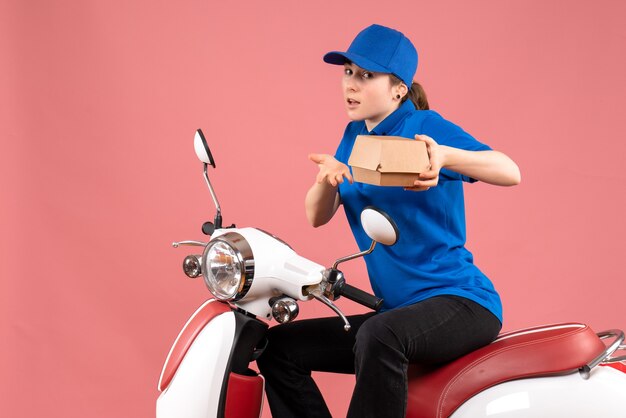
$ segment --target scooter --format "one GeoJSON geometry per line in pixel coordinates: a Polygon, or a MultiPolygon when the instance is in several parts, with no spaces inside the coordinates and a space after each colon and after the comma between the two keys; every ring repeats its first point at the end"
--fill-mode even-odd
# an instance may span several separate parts
{"type": "MultiPolygon", "coordinates": [[[[221,209],[207,172],[209,165],[215,168],[214,160],[202,131],[197,129],[194,139],[194,148],[204,167],[204,177],[216,209],[215,221],[203,223],[202,232],[211,238],[207,241],[182,241],[173,243],[174,247],[189,246],[198,248],[198,253],[185,256],[182,269],[190,279],[202,276],[207,287],[214,297],[201,305],[184,325],[168,354],[158,382],[157,418],[258,418],[262,412],[264,378],[248,367],[263,353],[268,325],[264,320],[286,323],[296,319],[299,311],[298,302],[318,300],[343,319],[345,331],[350,329],[349,321],[334,302],[343,296],[376,311],[382,306],[382,300],[348,284],[338,266],[343,262],[361,257],[374,251],[376,244],[394,245],[399,232],[393,220],[376,208],[365,208],[361,215],[362,226],[372,242],[369,249],[337,260],[332,267],[326,268],[297,254],[286,242],[261,229],[223,226],[221,209]]],[[[530,328],[502,334],[491,344],[440,367],[429,369],[410,366],[407,418],[548,417],[626,417],[623,402],[626,397],[626,355],[615,355],[625,349],[623,330],[610,330],[596,334],[585,324],[565,323],[530,328]]]]}

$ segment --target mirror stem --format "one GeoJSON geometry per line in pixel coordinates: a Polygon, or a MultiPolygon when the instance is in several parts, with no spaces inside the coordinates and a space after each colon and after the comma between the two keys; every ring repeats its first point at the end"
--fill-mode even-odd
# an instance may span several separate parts
{"type": "Polygon", "coordinates": [[[373,251],[376,244],[376,241],[372,241],[372,243],[369,249],[358,253],[341,258],[338,259],[334,264],[332,268],[337,270],[337,266],[341,263],[345,261],[351,260],[365,255],[369,254],[373,251]]]}
{"type": "Polygon", "coordinates": [[[215,193],[208,177],[207,168],[208,164],[204,162],[204,177],[215,205],[217,213],[216,212],[215,220],[214,225],[215,223],[215,229],[220,229],[222,226],[222,222],[221,209],[215,193]]]}

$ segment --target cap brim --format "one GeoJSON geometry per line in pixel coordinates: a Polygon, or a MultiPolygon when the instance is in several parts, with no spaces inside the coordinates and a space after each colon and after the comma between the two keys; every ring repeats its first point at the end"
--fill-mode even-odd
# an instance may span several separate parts
{"type": "Polygon", "coordinates": [[[327,63],[337,65],[342,65],[349,61],[366,70],[375,72],[386,73],[391,73],[391,71],[385,67],[374,62],[364,57],[357,54],[345,52],[333,51],[324,55],[323,60],[327,63]]]}

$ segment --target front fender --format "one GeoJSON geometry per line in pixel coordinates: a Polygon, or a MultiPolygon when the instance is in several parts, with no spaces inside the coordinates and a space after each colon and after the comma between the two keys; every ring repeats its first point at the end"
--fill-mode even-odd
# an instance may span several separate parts
{"type": "Polygon", "coordinates": [[[170,351],[164,365],[159,381],[159,390],[162,392],[157,401],[157,418],[196,418],[217,417],[220,406],[220,400],[227,375],[230,357],[235,339],[236,325],[235,314],[227,304],[210,299],[202,305],[189,319],[179,334],[170,351]]]}

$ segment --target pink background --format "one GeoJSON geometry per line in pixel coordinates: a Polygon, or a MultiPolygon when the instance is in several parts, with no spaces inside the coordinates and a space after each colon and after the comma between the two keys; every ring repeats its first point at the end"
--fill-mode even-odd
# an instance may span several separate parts
{"type": "MultiPolygon", "coordinates": [[[[170,247],[173,240],[202,238],[198,227],[214,213],[191,142],[195,128],[204,128],[219,166],[212,176],[227,222],[262,227],[287,240],[299,253],[325,265],[356,249],[343,215],[318,230],[306,225],[302,200],[318,169],[305,158],[309,152],[333,152],[347,121],[341,103],[340,68],[323,64],[320,57],[328,50],[346,48],[357,31],[373,22],[400,28],[414,41],[421,55],[417,77],[427,90],[432,107],[483,141],[515,158],[522,170],[522,185],[507,189],[478,184],[466,188],[469,244],[478,265],[495,281],[505,303],[505,330],[558,321],[583,321],[595,329],[626,328],[623,238],[626,234],[623,162],[626,152],[622,129],[626,91],[625,4],[620,1],[399,1],[392,4],[376,1],[157,2],[153,1],[1,1],[0,6],[0,176],[1,204],[0,322],[4,342],[0,347],[2,416],[13,417],[148,417],[154,414],[157,381],[164,358],[182,323],[208,295],[202,282],[185,279],[179,266],[187,251],[170,247]]],[[[319,375],[319,383],[337,417],[344,415],[354,377],[319,375]]],[[[355,262],[345,268],[353,283],[366,286],[363,263],[355,262]]],[[[305,317],[331,313],[312,302],[301,307],[305,317]]],[[[340,305],[350,314],[361,309],[345,300],[340,305]]]]}

